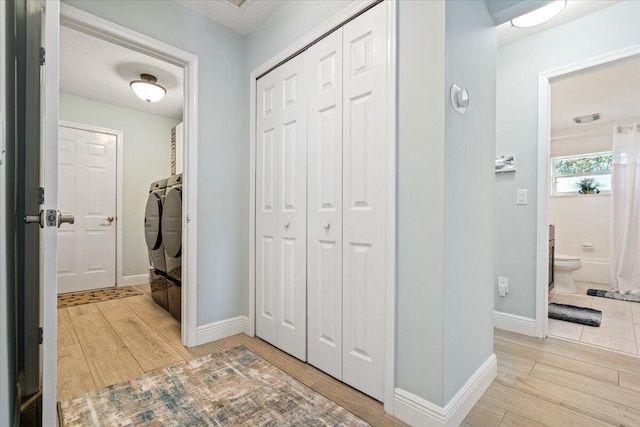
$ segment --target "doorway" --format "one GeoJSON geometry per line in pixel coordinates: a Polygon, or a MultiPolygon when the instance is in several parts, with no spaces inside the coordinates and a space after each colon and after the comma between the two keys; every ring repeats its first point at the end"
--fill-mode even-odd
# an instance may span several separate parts
{"type": "MultiPolygon", "coordinates": [[[[635,55],[558,77],[550,81],[550,167],[551,173],[548,188],[549,223],[554,229],[555,256],[552,262],[555,271],[553,288],[548,296],[554,310],[561,304],[579,307],[582,312],[593,310],[601,312],[600,326],[588,325],[555,319],[548,319],[548,335],[638,356],[636,323],[640,323],[640,304],[606,297],[614,295],[611,273],[621,239],[615,238],[611,228],[612,220],[626,211],[615,201],[613,178],[615,166],[614,143],[617,133],[614,129],[629,127],[640,118],[640,82],[636,79],[640,68],[640,56],[635,55]]],[[[615,186],[616,194],[621,194],[620,186],[615,186]]]]}
{"type": "MultiPolygon", "coordinates": [[[[549,302],[567,303],[569,299],[583,298],[583,304],[594,305],[592,297],[578,295],[571,297],[549,292],[549,237],[550,211],[551,207],[550,194],[561,192],[563,182],[557,182],[567,177],[554,175],[551,145],[554,136],[551,125],[553,113],[550,109],[553,84],[577,75],[582,75],[619,62],[630,61],[640,53],[640,46],[631,48],[594,58],[583,62],[540,74],[539,79],[538,122],[538,172],[537,225],[536,308],[536,334],[540,337],[564,335],[570,335],[579,342],[584,334],[588,344],[604,346],[611,349],[622,350],[618,337],[601,337],[603,329],[596,333],[588,330],[585,336],[584,326],[579,332],[574,326],[565,327],[560,331],[561,326],[553,325],[556,330],[550,329],[548,315],[549,302]],[[603,345],[606,340],[609,344],[603,345]]],[[[588,282],[602,282],[606,280],[598,277],[608,275],[607,266],[599,270],[597,264],[603,260],[587,261],[588,282]]],[[[574,252],[590,254],[595,250],[593,242],[586,241],[575,244],[574,252]]],[[[602,308],[607,303],[604,298],[597,298],[593,308],[602,308]]],[[[587,282],[584,286],[578,279],[578,288],[591,287],[587,282]]],[[[623,122],[626,117],[610,117],[616,121],[623,122]]],[[[562,156],[555,156],[555,161],[567,160],[562,156]]],[[[596,283],[593,288],[605,287],[609,284],[603,283],[601,287],[596,283]]],[[[612,136],[615,125],[611,124],[609,131],[612,136]]],[[[599,155],[603,153],[591,150],[593,155],[599,155]]],[[[630,310],[629,315],[633,324],[633,316],[630,310]]],[[[571,197],[583,197],[580,193],[571,197]]],[[[554,241],[557,245],[557,230],[554,241]]],[[[563,136],[561,131],[556,137],[563,136]]],[[[636,346],[634,353],[639,354],[636,346]]],[[[592,197],[590,193],[584,197],[592,197]]],[[[608,222],[604,227],[609,228],[608,222]]],[[[631,347],[627,346],[630,353],[631,347]]],[[[581,202],[587,199],[581,198],[581,202]]]]}

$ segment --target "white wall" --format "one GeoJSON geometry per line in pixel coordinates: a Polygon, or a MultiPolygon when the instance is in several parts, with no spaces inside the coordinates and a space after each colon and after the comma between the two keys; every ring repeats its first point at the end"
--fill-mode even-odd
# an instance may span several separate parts
{"type": "Polygon", "coordinates": [[[247,314],[248,286],[248,205],[249,201],[248,96],[248,77],[243,73],[244,65],[243,38],[229,30],[172,1],[62,0],[70,5],[197,55],[199,60],[198,83],[199,132],[198,211],[198,310],[197,326],[247,314]]]}
{"type": "Polygon", "coordinates": [[[168,177],[170,173],[171,143],[171,128],[178,124],[178,120],[132,110],[125,108],[61,93],[59,117],[63,121],[68,121],[123,131],[123,218],[119,218],[123,226],[123,277],[148,274],[149,261],[143,226],[145,207],[151,182],[168,177]]]}
{"type": "Polygon", "coordinates": [[[507,297],[498,297],[495,291],[495,310],[531,318],[535,318],[536,246],[536,214],[538,73],[571,64],[621,49],[640,44],[640,32],[637,27],[640,20],[640,1],[625,1],[618,4],[530,37],[498,48],[497,86],[496,154],[513,154],[517,156],[518,168],[515,174],[496,175],[495,204],[496,275],[509,277],[510,291],[507,297]],[[516,189],[528,189],[528,205],[515,205],[516,189]]]}

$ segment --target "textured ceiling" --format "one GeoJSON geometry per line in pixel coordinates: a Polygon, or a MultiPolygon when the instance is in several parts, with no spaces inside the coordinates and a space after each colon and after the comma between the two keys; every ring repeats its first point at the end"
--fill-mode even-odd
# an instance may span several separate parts
{"type": "Polygon", "coordinates": [[[168,63],[74,30],[61,25],[60,34],[60,91],[76,96],[175,119],[181,121],[183,109],[183,69],[168,63]],[[156,76],[159,84],[167,90],[166,96],[160,101],[153,103],[147,103],[136,96],[129,86],[130,81],[138,79],[141,73],[147,73],[156,76]]]}
{"type": "Polygon", "coordinates": [[[573,122],[572,117],[587,115],[594,113],[602,113],[602,118],[597,123],[633,117],[640,117],[640,55],[595,67],[560,78],[551,82],[551,130],[556,130],[589,126],[585,124],[581,125],[573,122]]]}
{"type": "Polygon", "coordinates": [[[175,0],[176,2],[213,21],[226,27],[239,34],[244,36],[248,34],[261,23],[279,7],[286,0],[248,0],[239,7],[227,0],[175,0]]]}
{"type": "Polygon", "coordinates": [[[622,0],[568,0],[566,7],[560,15],[545,24],[529,28],[520,28],[512,27],[510,21],[503,23],[497,27],[498,41],[498,45],[504,45],[538,33],[579,18],[618,3],[622,0]]]}

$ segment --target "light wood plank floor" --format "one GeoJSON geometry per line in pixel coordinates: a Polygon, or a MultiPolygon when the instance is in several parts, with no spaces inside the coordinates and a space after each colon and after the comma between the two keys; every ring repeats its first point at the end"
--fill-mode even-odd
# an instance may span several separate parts
{"type": "Polygon", "coordinates": [[[498,360],[498,376],[466,418],[463,425],[477,427],[500,426],[640,426],[640,358],[568,341],[552,338],[542,340],[496,329],[494,343],[495,352],[498,360]]]}
{"type": "MultiPolygon", "coordinates": [[[[142,286],[144,295],[101,303],[58,309],[58,399],[62,400],[78,396],[94,389],[133,378],[147,372],[241,344],[313,389],[375,426],[405,426],[402,422],[384,413],[380,403],[339,382],[318,370],[280,351],[259,339],[238,335],[194,348],[184,348],[180,343],[180,324],[152,302],[147,286],[142,286]]],[[[494,426],[640,426],[640,358],[557,339],[540,340],[512,333],[496,330],[495,350],[498,360],[498,376],[464,421],[463,426],[485,427],[494,426]]]]}
{"type": "Polygon", "coordinates": [[[374,426],[408,426],[384,412],[382,404],[262,341],[242,334],[193,348],[184,348],[180,342],[180,324],[152,301],[148,286],[139,286],[144,295],[105,302],[58,309],[58,397],[60,401],[79,396],[92,390],[139,376],[156,369],[193,359],[239,345],[243,345],[256,354],[306,385],[374,426]]]}

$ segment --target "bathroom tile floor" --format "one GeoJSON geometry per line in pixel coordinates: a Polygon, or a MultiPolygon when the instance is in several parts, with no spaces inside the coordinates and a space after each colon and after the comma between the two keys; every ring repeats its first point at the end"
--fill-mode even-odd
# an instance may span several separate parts
{"type": "Polygon", "coordinates": [[[601,327],[592,327],[553,319],[549,319],[548,336],[567,339],[617,351],[633,355],[640,356],[640,303],[634,303],[585,295],[588,288],[593,288],[607,289],[604,286],[583,282],[575,282],[579,293],[573,294],[565,294],[552,291],[549,296],[549,301],[561,304],[566,304],[596,309],[603,312],[601,327]]]}

